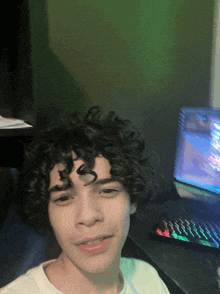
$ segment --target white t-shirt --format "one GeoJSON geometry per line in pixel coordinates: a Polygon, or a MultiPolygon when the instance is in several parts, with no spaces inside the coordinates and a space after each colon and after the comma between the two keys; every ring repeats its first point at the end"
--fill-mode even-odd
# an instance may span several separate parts
{"type": "MultiPolygon", "coordinates": [[[[121,258],[120,264],[120,268],[123,275],[124,283],[124,287],[120,294],[159,294],[169,294],[167,287],[159,276],[156,270],[149,264],[143,261],[135,259],[129,258],[121,258]]],[[[53,260],[42,263],[42,264],[30,270],[24,275],[21,276],[12,282],[1,289],[0,290],[0,294],[63,294],[51,284],[46,275],[44,269],[49,263],[53,262],[53,260]]]]}

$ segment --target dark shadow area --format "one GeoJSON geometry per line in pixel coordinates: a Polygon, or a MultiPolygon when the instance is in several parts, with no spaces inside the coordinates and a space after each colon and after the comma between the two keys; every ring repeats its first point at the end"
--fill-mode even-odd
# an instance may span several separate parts
{"type": "Polygon", "coordinates": [[[2,116],[9,117],[20,118],[21,115],[31,113],[33,102],[33,88],[32,77],[31,54],[30,18],[29,9],[29,0],[20,0],[12,3],[4,2],[2,5],[1,13],[2,27],[1,46],[0,52],[1,60],[0,72],[1,76],[1,81],[0,86],[1,90],[0,109],[0,113],[2,116]]]}
{"type": "Polygon", "coordinates": [[[24,119],[28,123],[35,124],[36,120],[43,125],[48,120],[55,123],[58,116],[62,117],[72,112],[78,111],[84,114],[87,110],[87,95],[84,88],[71,74],[54,54],[49,47],[47,13],[45,0],[38,1],[38,3],[33,3],[27,0],[19,1],[12,4],[4,3],[1,12],[3,22],[2,27],[8,28],[3,31],[0,52],[1,60],[0,69],[1,79],[0,86],[1,90],[0,109],[0,115],[7,117],[11,117],[24,119]],[[42,22],[36,15],[33,15],[30,5],[35,5],[34,9],[40,13],[42,22]]]}

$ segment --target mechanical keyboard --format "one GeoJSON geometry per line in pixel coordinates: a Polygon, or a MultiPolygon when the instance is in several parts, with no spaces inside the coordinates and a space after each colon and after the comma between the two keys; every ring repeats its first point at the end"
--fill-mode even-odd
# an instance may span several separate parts
{"type": "Polygon", "coordinates": [[[177,239],[183,241],[195,243],[207,246],[218,248],[220,247],[220,223],[210,221],[206,221],[196,218],[190,219],[190,220],[183,218],[179,218],[174,220],[167,219],[162,221],[162,223],[157,226],[156,231],[157,234],[170,238],[177,239]]]}

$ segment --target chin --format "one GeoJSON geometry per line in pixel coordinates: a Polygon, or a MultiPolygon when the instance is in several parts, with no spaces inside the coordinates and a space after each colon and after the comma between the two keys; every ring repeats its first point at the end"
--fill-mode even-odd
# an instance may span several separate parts
{"type": "Polygon", "coordinates": [[[121,255],[121,251],[120,251],[116,254],[111,252],[107,252],[99,254],[96,254],[88,256],[83,256],[83,257],[79,255],[74,257],[72,255],[69,259],[71,262],[75,264],[77,268],[85,272],[92,274],[100,274],[112,268],[119,267],[120,259],[121,255]]]}
{"type": "Polygon", "coordinates": [[[118,259],[114,259],[111,257],[101,256],[100,254],[100,256],[90,260],[91,261],[85,260],[85,262],[81,263],[81,269],[86,272],[88,273],[95,274],[100,274],[105,272],[113,267],[117,266],[117,268],[118,268],[120,261],[120,255],[118,259]]]}

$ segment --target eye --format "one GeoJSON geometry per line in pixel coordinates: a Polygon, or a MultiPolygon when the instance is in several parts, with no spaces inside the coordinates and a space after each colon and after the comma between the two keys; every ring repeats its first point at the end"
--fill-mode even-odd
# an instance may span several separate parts
{"type": "Polygon", "coordinates": [[[117,195],[119,191],[115,189],[104,189],[100,191],[100,195],[101,194],[105,197],[113,197],[117,195]]]}
{"type": "Polygon", "coordinates": [[[68,195],[64,195],[60,197],[53,202],[58,202],[63,203],[67,201],[72,199],[72,197],[68,195]]]}
{"type": "Polygon", "coordinates": [[[118,190],[112,189],[105,189],[101,192],[106,193],[111,193],[116,191],[118,190]]]}

